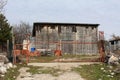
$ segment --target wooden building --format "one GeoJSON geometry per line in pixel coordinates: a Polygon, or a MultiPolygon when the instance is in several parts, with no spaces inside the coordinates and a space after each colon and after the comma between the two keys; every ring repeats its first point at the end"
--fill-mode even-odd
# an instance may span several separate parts
{"type": "Polygon", "coordinates": [[[33,34],[32,34],[35,39],[35,43],[34,41],[35,47],[37,49],[49,49],[54,50],[58,49],[62,50],[62,53],[77,54],[94,54],[98,53],[98,44],[97,46],[98,38],[98,28],[99,24],[89,24],[73,23],[51,23],[45,22],[41,22],[39,23],[34,23],[33,26],[33,34]]]}
{"type": "Polygon", "coordinates": [[[113,52],[117,50],[120,50],[120,39],[114,39],[109,41],[110,43],[109,42],[110,47],[110,51],[113,52]]]}

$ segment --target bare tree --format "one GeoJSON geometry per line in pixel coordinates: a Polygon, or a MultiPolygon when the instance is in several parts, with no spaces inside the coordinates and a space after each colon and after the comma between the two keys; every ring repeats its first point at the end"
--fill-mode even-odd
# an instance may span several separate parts
{"type": "Polygon", "coordinates": [[[31,27],[28,23],[22,22],[20,24],[16,25],[14,25],[13,30],[13,34],[15,37],[15,43],[18,44],[22,44],[24,39],[28,38],[28,35],[30,38],[31,34],[32,30],[31,32],[31,27]]]}
{"type": "Polygon", "coordinates": [[[0,13],[3,11],[4,7],[7,3],[7,0],[0,0],[0,13]]]}
{"type": "Polygon", "coordinates": [[[116,36],[114,33],[112,36],[112,40],[115,40],[120,39],[120,36],[116,36]]]}

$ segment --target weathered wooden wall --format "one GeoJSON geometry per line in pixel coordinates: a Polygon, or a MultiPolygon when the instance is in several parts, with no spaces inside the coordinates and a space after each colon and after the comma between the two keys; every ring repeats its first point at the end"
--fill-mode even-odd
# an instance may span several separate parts
{"type": "Polygon", "coordinates": [[[78,54],[93,54],[98,53],[98,49],[97,42],[98,41],[97,32],[98,28],[97,27],[89,26],[85,27],[87,26],[72,26],[68,25],[70,26],[59,25],[51,26],[47,25],[43,26],[44,25],[40,26],[40,25],[36,27],[36,28],[35,45],[36,49],[50,49],[55,50],[57,48],[57,44],[60,43],[59,46],[60,44],[60,49],[61,49],[63,53],[78,54]]]}

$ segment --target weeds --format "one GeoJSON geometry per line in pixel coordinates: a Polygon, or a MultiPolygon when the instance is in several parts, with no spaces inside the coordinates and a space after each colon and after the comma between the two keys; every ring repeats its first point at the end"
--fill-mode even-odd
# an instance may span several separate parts
{"type": "Polygon", "coordinates": [[[109,65],[103,64],[96,64],[92,65],[83,65],[79,67],[75,68],[73,68],[73,72],[74,71],[78,73],[84,78],[87,80],[119,80],[120,78],[120,74],[116,75],[115,75],[113,71],[114,70],[114,66],[112,69],[107,66],[109,65]]]}
{"type": "Polygon", "coordinates": [[[29,66],[30,69],[26,71],[32,73],[32,75],[37,74],[50,74],[54,76],[56,76],[61,75],[59,74],[65,72],[63,71],[62,70],[49,67],[48,68],[38,67],[33,66],[35,67],[32,66],[29,66]]]}

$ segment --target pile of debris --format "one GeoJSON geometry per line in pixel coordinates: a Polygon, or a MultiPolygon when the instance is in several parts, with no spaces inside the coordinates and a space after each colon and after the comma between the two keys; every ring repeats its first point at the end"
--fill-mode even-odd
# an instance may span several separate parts
{"type": "Polygon", "coordinates": [[[120,74],[120,55],[119,55],[115,53],[112,53],[108,54],[105,58],[105,63],[106,63],[110,66],[116,66],[116,70],[115,68],[113,72],[116,74],[120,74]]]}
{"type": "Polygon", "coordinates": [[[120,55],[118,55],[114,53],[110,53],[106,55],[105,59],[105,63],[108,63],[110,65],[119,65],[120,63],[120,55]]]}
{"type": "Polygon", "coordinates": [[[8,72],[6,71],[11,68],[13,68],[13,67],[12,63],[9,63],[5,64],[0,62],[0,74],[4,74],[8,72]]]}
{"type": "Polygon", "coordinates": [[[17,66],[12,66],[14,65],[10,62],[9,62],[8,58],[4,55],[0,55],[0,75],[2,75],[6,73],[7,73],[7,71],[8,69],[16,67],[17,66]]]}

